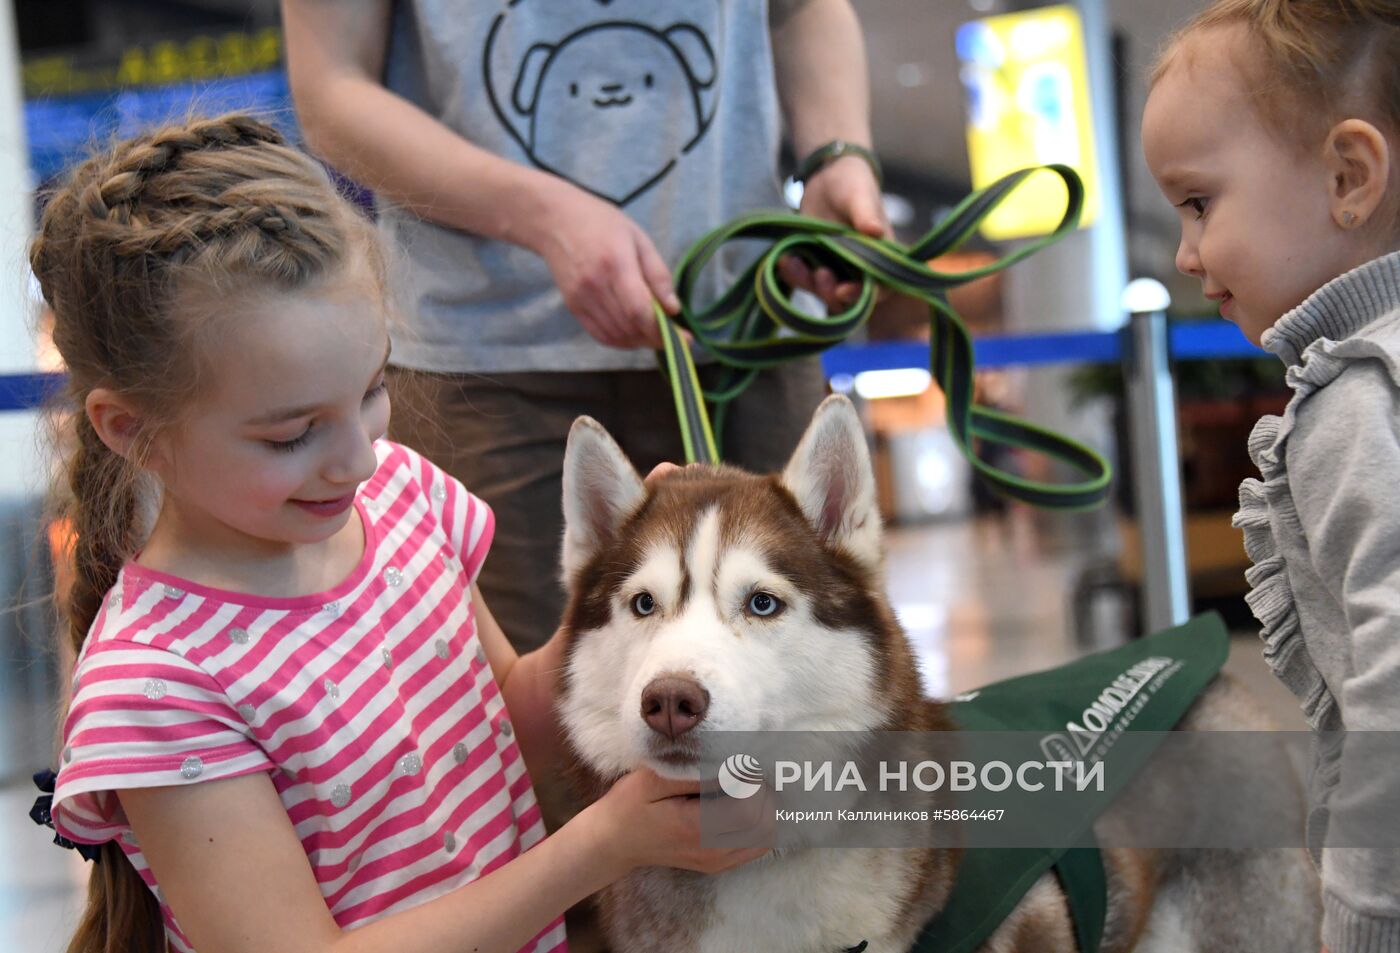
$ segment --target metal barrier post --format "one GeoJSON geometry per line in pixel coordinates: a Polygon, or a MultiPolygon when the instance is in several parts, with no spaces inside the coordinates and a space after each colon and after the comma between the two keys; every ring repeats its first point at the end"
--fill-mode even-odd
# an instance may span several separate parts
{"type": "Polygon", "coordinates": [[[1129,313],[1130,336],[1124,355],[1136,510],[1142,549],[1144,600],[1143,620],[1148,631],[1155,631],[1184,622],[1190,614],[1173,379],[1168,364],[1168,326],[1165,310],[1171,301],[1163,285],[1150,279],[1131,281],[1123,296],[1124,309],[1129,313]]]}

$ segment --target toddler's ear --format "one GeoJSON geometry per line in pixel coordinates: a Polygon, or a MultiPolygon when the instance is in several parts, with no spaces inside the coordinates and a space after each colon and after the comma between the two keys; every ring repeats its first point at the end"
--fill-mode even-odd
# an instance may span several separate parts
{"type": "Polygon", "coordinates": [[[1387,138],[1376,126],[1364,120],[1352,118],[1338,123],[1330,130],[1324,145],[1324,160],[1329,178],[1329,201],[1333,220],[1342,228],[1351,229],[1369,222],[1381,207],[1388,187],[1393,159],[1387,138]]]}

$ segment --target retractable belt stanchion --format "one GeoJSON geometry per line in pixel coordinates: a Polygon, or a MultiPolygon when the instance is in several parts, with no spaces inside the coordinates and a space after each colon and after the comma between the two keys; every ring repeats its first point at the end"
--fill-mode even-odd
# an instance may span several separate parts
{"type": "Polygon", "coordinates": [[[1124,355],[1136,515],[1140,528],[1145,603],[1143,617],[1144,631],[1156,631],[1185,622],[1190,614],[1175,406],[1174,385],[1169,365],[1168,321],[1165,310],[1170,300],[1164,287],[1148,278],[1132,282],[1124,294],[1124,306],[1129,316],[1124,355]]]}

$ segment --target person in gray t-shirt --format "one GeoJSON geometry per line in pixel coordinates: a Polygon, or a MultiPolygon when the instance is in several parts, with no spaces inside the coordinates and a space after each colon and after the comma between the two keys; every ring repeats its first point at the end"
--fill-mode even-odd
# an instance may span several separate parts
{"type": "MultiPolygon", "coordinates": [[[[392,435],[422,451],[494,507],[499,532],[480,582],[504,630],[521,652],[545,642],[562,614],[563,594],[556,580],[563,447],[569,424],[581,412],[601,420],[641,469],[682,454],[669,391],[655,367],[653,297],[673,314],[678,306],[668,266],[702,233],[745,211],[782,206],[778,157],[784,122],[794,152],[801,157],[835,139],[870,146],[864,45],[850,0],[494,0],[283,0],[289,71],[301,125],[309,145],[336,168],[375,191],[381,226],[403,251],[404,327],[393,340],[396,397],[410,387],[431,406],[430,419],[397,416],[392,435]]],[[[731,411],[723,453],[727,460],[762,471],[781,467],[824,390],[819,365],[813,359],[764,373],[731,411]]],[[[849,223],[868,234],[888,234],[875,173],[862,157],[847,153],[808,177],[801,211],[849,223]]],[[[787,279],[835,303],[854,290],[789,260],[787,279]]],[[[709,276],[711,292],[738,267],[728,259],[709,276]]]]}

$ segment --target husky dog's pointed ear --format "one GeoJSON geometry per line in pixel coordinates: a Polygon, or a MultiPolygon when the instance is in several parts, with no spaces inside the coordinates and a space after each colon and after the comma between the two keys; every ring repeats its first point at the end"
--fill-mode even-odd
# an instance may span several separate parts
{"type": "Polygon", "coordinates": [[[574,422],[568,437],[563,466],[563,497],[564,533],[561,568],[566,584],[599,548],[613,540],[620,525],[646,495],[643,482],[616,442],[598,422],[587,416],[581,416],[574,422]]]}
{"type": "Polygon", "coordinates": [[[878,569],[880,562],[880,519],[876,500],[874,476],[864,432],[855,408],[847,398],[834,394],[820,405],[781,477],[782,483],[794,497],[811,524],[831,543],[844,549],[868,569],[878,569]]]}

